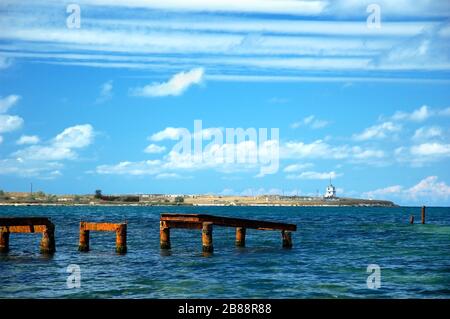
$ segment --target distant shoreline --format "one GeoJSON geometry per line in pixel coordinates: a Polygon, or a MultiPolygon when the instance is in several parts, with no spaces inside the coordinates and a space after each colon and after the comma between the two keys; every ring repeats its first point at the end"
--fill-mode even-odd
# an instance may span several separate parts
{"type": "Polygon", "coordinates": [[[260,207],[358,207],[398,207],[395,203],[387,200],[334,197],[329,198],[323,197],[297,196],[267,195],[248,196],[218,195],[175,195],[155,194],[133,195],[104,195],[99,192],[97,195],[58,195],[46,194],[39,192],[35,194],[19,193],[4,193],[2,199],[0,196],[0,206],[94,206],[161,206],[165,207],[182,206],[191,206],[195,207],[204,206],[216,206],[223,207],[227,206],[260,207]]]}
{"type": "Polygon", "coordinates": [[[78,203],[0,203],[0,206],[27,207],[33,206],[66,207],[72,206],[75,207],[123,207],[402,207],[398,205],[384,204],[313,204],[240,204],[236,205],[218,204],[170,204],[140,204],[136,203],[132,204],[128,203],[100,203],[96,204],[78,203]]]}

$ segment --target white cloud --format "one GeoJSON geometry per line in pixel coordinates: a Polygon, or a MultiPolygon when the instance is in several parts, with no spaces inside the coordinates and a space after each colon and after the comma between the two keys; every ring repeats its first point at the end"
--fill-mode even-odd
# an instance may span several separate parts
{"type": "Polygon", "coordinates": [[[360,160],[365,160],[375,158],[375,159],[379,159],[385,157],[385,155],[384,151],[380,150],[367,149],[363,149],[360,147],[355,146],[353,149],[354,154],[353,155],[355,159],[360,160]]]}
{"type": "Polygon", "coordinates": [[[297,175],[288,175],[287,178],[290,179],[296,179],[317,180],[326,180],[330,178],[334,179],[344,174],[340,174],[333,171],[329,172],[324,172],[306,171],[308,172],[303,172],[297,175]]]}
{"type": "Polygon", "coordinates": [[[21,128],[24,122],[22,118],[18,116],[6,115],[0,115],[0,133],[12,132],[21,128]]]}
{"type": "Polygon", "coordinates": [[[176,96],[183,94],[190,86],[201,83],[204,75],[204,68],[195,68],[187,72],[181,72],[176,74],[167,82],[159,83],[155,83],[139,88],[133,89],[132,92],[133,95],[149,97],[176,96]]]}
{"type": "Polygon", "coordinates": [[[398,16],[403,17],[408,16],[413,17],[436,16],[441,16],[443,12],[447,12],[450,8],[449,4],[443,0],[438,2],[427,0],[399,0],[395,1],[387,0],[378,0],[375,2],[371,0],[335,0],[329,1],[325,12],[329,14],[336,14],[340,16],[350,16],[364,14],[368,5],[374,3],[378,4],[381,8],[381,14],[388,16],[398,16]]]}
{"type": "Polygon", "coordinates": [[[380,139],[385,138],[389,135],[393,133],[397,132],[401,130],[401,126],[392,122],[384,122],[384,123],[377,125],[372,126],[364,130],[362,133],[353,135],[353,138],[358,141],[364,141],[372,139],[380,139]]]}
{"type": "Polygon", "coordinates": [[[302,170],[310,168],[314,166],[314,164],[310,163],[302,163],[298,164],[292,164],[285,167],[283,171],[287,173],[290,173],[302,171],[302,170]]]}
{"type": "Polygon", "coordinates": [[[102,165],[98,166],[96,170],[98,174],[103,174],[126,175],[132,175],[136,176],[143,175],[156,175],[161,173],[161,161],[157,160],[147,160],[149,161],[131,162],[127,161],[121,162],[115,165],[102,165]]]}
{"type": "Polygon", "coordinates": [[[450,196],[450,187],[444,182],[438,182],[438,176],[429,176],[421,181],[417,184],[406,191],[406,196],[417,199],[417,198],[421,198],[428,199],[426,198],[437,199],[448,199],[450,196]]]}
{"type": "Polygon", "coordinates": [[[438,176],[428,176],[410,188],[406,188],[400,185],[396,185],[378,189],[364,193],[363,192],[363,197],[383,199],[384,197],[391,198],[396,198],[405,201],[411,201],[423,204],[429,202],[437,202],[449,199],[450,197],[450,187],[444,182],[438,181],[438,176]]]}
{"type": "Polygon", "coordinates": [[[322,13],[328,2],[316,0],[285,0],[281,1],[277,0],[248,0],[244,1],[238,0],[192,0],[188,1],[182,0],[167,0],[162,2],[157,0],[139,0],[120,2],[112,0],[82,0],[81,3],[86,2],[92,5],[103,5],[124,7],[157,9],[161,10],[194,11],[206,12],[204,11],[259,13],[292,14],[313,15],[322,13]]]}
{"type": "Polygon", "coordinates": [[[372,199],[380,199],[388,195],[396,195],[400,194],[403,190],[403,187],[399,185],[396,185],[392,186],[386,187],[363,193],[363,196],[372,199]]]}
{"type": "Polygon", "coordinates": [[[40,142],[40,140],[38,136],[34,135],[30,136],[26,135],[22,135],[19,139],[20,140],[17,140],[16,144],[20,145],[29,144],[36,144],[40,142]]]}
{"type": "Polygon", "coordinates": [[[161,153],[165,151],[167,149],[163,146],[161,146],[154,144],[149,144],[144,151],[145,153],[154,154],[161,153]]]}
{"type": "Polygon", "coordinates": [[[5,113],[21,99],[21,97],[17,95],[10,95],[2,99],[0,96],[0,113],[5,113]]]}
{"type": "Polygon", "coordinates": [[[112,81],[108,81],[103,84],[102,84],[99,97],[96,99],[96,103],[99,104],[103,103],[111,99],[113,95],[112,91],[113,89],[113,83],[112,81]]]}
{"type": "Polygon", "coordinates": [[[29,161],[25,161],[20,158],[15,159],[0,159],[0,175],[15,175],[28,177],[29,176],[43,178],[56,177],[54,172],[59,170],[64,166],[60,163],[56,162],[29,161]]]}
{"type": "Polygon", "coordinates": [[[187,177],[183,176],[182,176],[176,173],[162,173],[155,176],[156,179],[183,179],[187,177]]]}
{"type": "Polygon", "coordinates": [[[394,120],[407,120],[411,121],[420,122],[424,121],[433,115],[433,112],[428,106],[424,105],[423,106],[418,109],[417,109],[410,113],[404,112],[396,112],[392,118],[394,120]]]}
{"type": "Polygon", "coordinates": [[[450,156],[450,144],[432,143],[423,143],[423,144],[412,146],[410,150],[411,154],[413,155],[425,157],[446,157],[450,156]]]}
{"type": "Polygon", "coordinates": [[[298,128],[303,125],[303,126],[307,126],[311,128],[316,129],[322,128],[328,125],[330,123],[327,121],[318,119],[313,115],[311,115],[298,122],[295,122],[291,124],[291,128],[295,128],[294,129],[298,128]]]}
{"type": "Polygon", "coordinates": [[[77,157],[77,153],[72,149],[84,148],[92,143],[94,137],[93,128],[89,123],[84,125],[78,125],[67,128],[48,143],[43,145],[33,145],[17,151],[12,155],[24,161],[56,161],[69,159],[74,159],[77,157]]]}
{"type": "Polygon", "coordinates": [[[167,128],[154,134],[149,138],[151,141],[158,142],[165,140],[177,140],[182,136],[186,134],[190,134],[188,130],[184,128],[179,128],[167,127],[167,128]]]}
{"type": "Polygon", "coordinates": [[[434,138],[438,138],[442,137],[443,133],[443,131],[440,127],[434,126],[430,127],[422,127],[416,130],[412,138],[414,140],[425,140],[434,138]]]}
{"type": "Polygon", "coordinates": [[[53,142],[55,146],[63,148],[82,148],[91,144],[94,137],[93,131],[93,127],[89,124],[79,125],[67,128],[61,133],[56,136],[53,142]]]}
{"type": "Polygon", "coordinates": [[[16,151],[13,155],[26,161],[30,160],[37,161],[55,161],[67,159],[73,159],[76,157],[76,153],[72,149],[64,147],[59,147],[54,145],[46,146],[37,145],[33,145],[21,150],[16,151]]]}
{"type": "Polygon", "coordinates": [[[329,156],[333,157],[337,155],[331,152],[331,147],[329,144],[325,143],[321,140],[317,140],[308,144],[308,143],[292,141],[285,143],[283,149],[282,147],[281,153],[282,157],[291,158],[310,158],[325,157],[329,156]]]}
{"type": "Polygon", "coordinates": [[[342,145],[340,146],[333,146],[321,140],[317,140],[311,143],[308,143],[292,141],[282,144],[280,150],[280,154],[281,158],[290,159],[302,159],[307,158],[328,159],[341,160],[346,159],[352,161],[366,161],[370,159],[379,159],[385,156],[384,152],[376,149],[364,148],[357,146],[342,145]]]}

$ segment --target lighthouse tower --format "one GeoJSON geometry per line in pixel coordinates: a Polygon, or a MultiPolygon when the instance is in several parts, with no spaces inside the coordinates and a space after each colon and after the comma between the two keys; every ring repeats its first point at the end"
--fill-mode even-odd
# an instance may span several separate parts
{"type": "Polygon", "coordinates": [[[330,178],[330,183],[326,190],[324,197],[329,199],[332,198],[336,198],[336,190],[335,186],[332,185],[331,180],[331,176],[330,178]]]}

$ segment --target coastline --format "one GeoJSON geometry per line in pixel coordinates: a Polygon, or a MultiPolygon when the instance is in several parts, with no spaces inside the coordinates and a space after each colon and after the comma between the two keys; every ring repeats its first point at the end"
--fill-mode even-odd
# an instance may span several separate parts
{"type": "Polygon", "coordinates": [[[83,203],[0,203],[0,206],[10,206],[17,207],[38,206],[61,207],[73,206],[80,207],[116,207],[114,206],[123,207],[234,207],[232,206],[239,207],[383,207],[387,208],[392,207],[402,207],[395,204],[320,204],[275,204],[277,203],[269,204],[237,204],[235,205],[211,203],[199,204],[142,204],[133,203],[135,204],[125,203],[99,203],[95,204],[83,203]]]}

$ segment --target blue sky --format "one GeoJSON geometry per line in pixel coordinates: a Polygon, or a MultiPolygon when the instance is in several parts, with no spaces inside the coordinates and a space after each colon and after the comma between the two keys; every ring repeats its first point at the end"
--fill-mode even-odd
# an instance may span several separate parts
{"type": "MultiPolygon", "coordinates": [[[[322,194],[331,176],[340,196],[389,199],[401,204],[450,205],[450,133],[449,129],[450,111],[450,5],[443,1],[378,1],[382,23],[374,25],[366,10],[371,1],[302,1],[298,0],[206,1],[134,1],[90,0],[71,2],[44,0],[37,4],[31,1],[3,1],[0,5],[0,172],[0,188],[9,191],[27,191],[31,181],[36,189],[52,193],[90,193],[99,188],[105,193],[149,193],[290,194],[311,195],[322,194]],[[275,173],[261,175],[259,166],[236,163],[225,165],[211,157],[200,163],[193,163],[190,157],[178,156],[172,148],[180,141],[182,128],[194,132],[194,120],[201,120],[205,134],[214,129],[224,132],[226,128],[278,128],[279,168],[275,173]],[[81,10],[80,28],[68,27],[68,3],[75,3],[81,10]]],[[[236,149],[248,149],[249,143],[235,144],[236,149]]]]}

